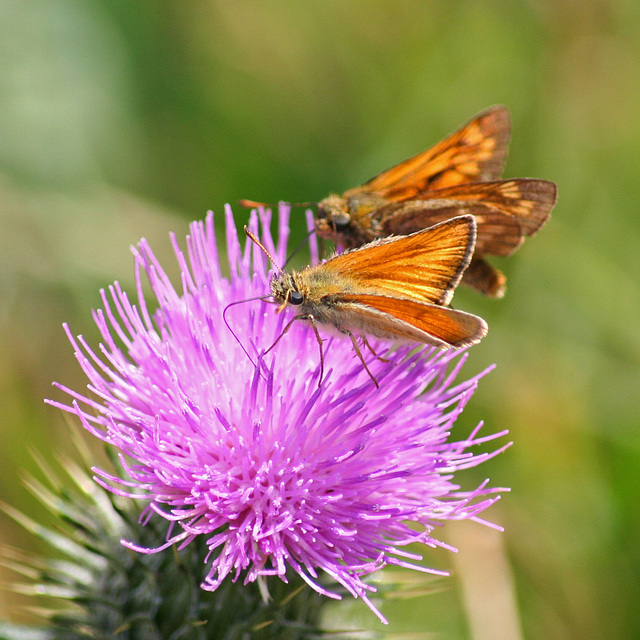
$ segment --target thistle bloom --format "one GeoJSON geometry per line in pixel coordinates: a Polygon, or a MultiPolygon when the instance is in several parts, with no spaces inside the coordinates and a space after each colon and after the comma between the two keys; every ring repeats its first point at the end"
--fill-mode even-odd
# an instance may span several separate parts
{"type": "MultiPolygon", "coordinates": [[[[384,621],[369,596],[376,589],[364,581],[365,576],[390,564],[438,573],[415,564],[421,558],[405,550],[408,543],[448,546],[431,537],[434,526],[449,520],[481,520],[478,514],[499,498],[486,482],[473,491],[461,491],[453,478],[455,471],[475,466],[504,449],[473,455],[468,448],[504,434],[478,437],[479,424],[464,441],[448,442],[449,431],[473,393],[482,374],[460,383],[454,382],[467,354],[406,346],[392,350],[385,361],[363,352],[380,386],[378,391],[347,340],[324,336],[325,377],[319,387],[320,364],[316,337],[306,323],[299,322],[265,355],[293,315],[280,313],[266,300],[254,300],[229,307],[230,303],[268,294],[269,275],[265,257],[251,241],[240,244],[230,208],[226,209],[226,240],[230,277],[223,277],[212,216],[191,226],[186,256],[171,237],[181,272],[181,288],[176,291],[144,239],[134,251],[138,301],[135,305],[117,283],[102,293],[104,308],[93,313],[103,341],[98,352],[67,330],[78,360],[89,380],[90,397],[60,386],[74,401],[53,404],[76,415],[88,431],[119,450],[124,474],[120,477],[95,468],[97,482],[116,494],[147,501],[140,521],[159,516],[170,522],[165,545],[153,550],[122,542],[140,553],[154,553],[175,544],[181,548],[203,535],[209,550],[202,588],[214,591],[225,579],[251,581],[274,574],[286,582],[287,569],[295,571],[316,591],[334,598],[340,597],[321,576],[323,572],[361,599],[384,621]],[[151,312],[143,294],[143,274],[148,279],[159,308],[151,312]]],[[[281,265],[285,262],[289,208],[280,206],[277,241],[270,236],[268,211],[252,215],[250,226],[281,265]]],[[[383,353],[387,345],[371,340],[374,350],[383,353]]],[[[317,248],[311,240],[312,257],[317,260],[317,248]]]]}

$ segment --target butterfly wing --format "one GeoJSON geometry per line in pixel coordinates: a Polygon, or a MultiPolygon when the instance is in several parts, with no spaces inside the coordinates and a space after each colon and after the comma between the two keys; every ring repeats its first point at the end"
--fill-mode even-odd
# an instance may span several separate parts
{"type": "Polygon", "coordinates": [[[337,278],[343,273],[356,283],[359,291],[412,299],[427,303],[445,305],[449,303],[454,291],[471,259],[473,252],[476,234],[476,224],[473,216],[460,216],[407,236],[381,239],[357,249],[338,255],[321,265],[323,271],[337,278]]]}
{"type": "Polygon", "coordinates": [[[357,305],[358,326],[365,329],[368,333],[387,339],[416,341],[437,346],[441,348],[461,348],[475,344],[487,334],[487,326],[483,318],[457,310],[441,306],[408,299],[380,295],[364,294],[345,294],[340,297],[340,301],[357,305]]]}
{"type": "Polygon", "coordinates": [[[506,216],[483,203],[477,203],[469,204],[462,201],[448,200],[437,200],[423,201],[417,200],[405,203],[393,213],[393,218],[388,218],[383,221],[382,228],[385,235],[402,235],[414,233],[418,229],[429,227],[460,215],[473,215],[477,225],[477,235],[475,249],[475,254],[492,253],[499,255],[509,255],[522,243],[522,231],[518,220],[512,217],[506,216]],[[494,250],[488,251],[488,246],[494,250]]]}
{"type": "Polygon", "coordinates": [[[464,273],[462,283],[489,297],[500,298],[504,296],[506,289],[506,278],[502,272],[483,258],[475,256],[464,273]]]}
{"type": "Polygon", "coordinates": [[[379,174],[360,187],[345,192],[344,198],[355,196],[359,193],[375,192],[388,200],[397,201],[415,197],[420,193],[430,189],[443,188],[463,183],[498,179],[502,174],[508,150],[511,126],[507,108],[503,106],[495,106],[484,111],[467,124],[427,150],[379,174]]]}
{"type": "Polygon", "coordinates": [[[495,255],[508,256],[520,246],[524,237],[533,235],[545,224],[556,201],[557,193],[556,185],[550,181],[531,179],[515,179],[495,182],[467,184],[428,192],[422,195],[422,199],[390,204],[375,213],[384,234],[408,234],[455,216],[465,214],[474,215],[478,226],[475,251],[476,255],[486,253],[495,255]]]}
{"type": "Polygon", "coordinates": [[[557,200],[557,187],[555,183],[546,180],[521,178],[515,179],[461,185],[454,187],[435,190],[424,194],[425,199],[448,199],[471,203],[481,203],[505,215],[517,219],[524,236],[532,236],[546,223],[557,200]]]}

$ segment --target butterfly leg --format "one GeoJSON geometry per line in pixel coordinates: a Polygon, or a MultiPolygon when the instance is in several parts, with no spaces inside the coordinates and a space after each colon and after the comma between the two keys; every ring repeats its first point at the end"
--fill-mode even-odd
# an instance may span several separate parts
{"type": "Polygon", "coordinates": [[[301,317],[305,317],[310,321],[312,326],[318,343],[320,355],[320,376],[318,384],[318,387],[320,387],[322,383],[324,376],[324,360],[322,340],[319,334],[314,316],[310,314],[306,316],[298,316],[301,317]]]}
{"type": "Polygon", "coordinates": [[[367,337],[361,336],[362,341],[363,343],[369,350],[373,356],[382,362],[387,363],[389,362],[389,360],[379,355],[378,354],[372,347],[366,338],[367,337]]]}
{"type": "Polygon", "coordinates": [[[295,321],[302,319],[302,320],[307,319],[307,315],[299,315],[292,318],[287,324],[278,337],[274,342],[264,353],[264,355],[268,354],[272,350],[273,350],[286,333],[287,333],[295,321]]]}
{"type": "MultiPolygon", "coordinates": [[[[345,329],[340,329],[341,332],[344,333],[350,337],[353,347],[364,368],[374,383],[379,390],[379,384],[376,379],[371,372],[366,363],[364,359],[355,337],[351,332],[345,329]]],[[[368,345],[371,350],[371,348],[367,343],[367,347],[368,345]]]]}
{"type": "Polygon", "coordinates": [[[320,376],[318,386],[321,386],[324,375],[324,359],[322,343],[323,341],[319,334],[315,318],[310,314],[304,314],[296,316],[290,320],[273,344],[265,351],[264,356],[271,351],[288,331],[296,320],[308,320],[311,324],[319,346],[320,354],[320,376]]]}

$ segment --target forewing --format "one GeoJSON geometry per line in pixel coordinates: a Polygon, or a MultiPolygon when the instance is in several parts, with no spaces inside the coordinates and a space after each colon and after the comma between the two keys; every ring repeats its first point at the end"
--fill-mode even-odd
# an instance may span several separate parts
{"type": "Polygon", "coordinates": [[[471,203],[460,200],[414,200],[401,204],[392,216],[385,217],[382,226],[383,235],[404,235],[414,233],[419,229],[431,226],[461,215],[473,215],[477,224],[477,236],[475,246],[475,254],[488,253],[505,256],[511,254],[524,241],[521,225],[515,217],[506,215],[484,203],[471,203]]]}
{"type": "Polygon", "coordinates": [[[462,348],[476,343],[487,334],[487,323],[480,317],[457,310],[437,305],[420,302],[413,300],[378,295],[356,294],[347,294],[341,297],[342,301],[357,304],[357,314],[361,322],[374,327],[370,332],[382,337],[417,341],[442,347],[462,348]]]}
{"type": "Polygon", "coordinates": [[[475,253],[508,256],[520,246],[524,237],[533,235],[545,224],[556,201],[556,185],[549,181],[530,179],[517,179],[485,183],[475,183],[427,192],[418,199],[389,205],[376,213],[384,234],[408,234],[458,215],[469,214],[475,216],[478,227],[475,253]]]}
{"type": "Polygon", "coordinates": [[[324,271],[346,276],[353,281],[357,291],[410,298],[423,302],[439,304],[448,304],[473,254],[476,232],[476,225],[472,216],[460,216],[410,235],[379,240],[352,251],[338,255],[322,265],[324,271]]]}
{"type": "Polygon", "coordinates": [[[360,187],[347,191],[344,195],[345,199],[360,192],[375,192],[389,200],[396,201],[416,197],[416,195],[429,189],[437,189],[469,182],[495,180],[501,176],[507,156],[511,125],[508,110],[503,106],[495,106],[483,112],[467,124],[427,150],[381,173],[360,187]]]}
{"type": "Polygon", "coordinates": [[[446,199],[461,200],[467,202],[479,202],[518,220],[525,236],[530,236],[536,233],[548,219],[557,199],[557,186],[553,182],[544,180],[522,178],[489,182],[475,183],[431,191],[424,194],[424,199],[446,199]]]}

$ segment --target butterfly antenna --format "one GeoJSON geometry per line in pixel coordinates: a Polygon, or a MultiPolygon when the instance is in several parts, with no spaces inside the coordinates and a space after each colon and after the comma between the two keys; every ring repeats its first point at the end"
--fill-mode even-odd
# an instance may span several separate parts
{"type": "Polygon", "coordinates": [[[272,208],[276,206],[274,204],[255,201],[247,199],[239,199],[238,204],[242,207],[252,209],[261,207],[265,208],[270,207],[272,208]]]}
{"type": "Polygon", "coordinates": [[[264,246],[256,236],[250,231],[245,224],[244,229],[245,234],[260,248],[278,272],[283,276],[285,275],[282,269],[278,265],[268,250],[264,246]]]}
{"type": "MultiPolygon", "coordinates": [[[[238,204],[243,207],[252,209],[261,207],[266,208],[276,208],[278,205],[278,203],[267,203],[255,201],[247,199],[238,199],[238,204]]],[[[288,203],[283,201],[282,204],[287,204],[293,207],[316,206],[318,202],[308,202],[288,203]]]]}
{"type": "Polygon", "coordinates": [[[283,270],[291,260],[302,248],[307,242],[311,234],[315,233],[315,228],[313,228],[305,235],[301,241],[291,253],[288,257],[283,265],[283,270]]]}
{"type": "Polygon", "coordinates": [[[234,332],[226,318],[226,314],[229,309],[233,306],[243,303],[251,301],[259,300],[266,301],[266,296],[260,296],[258,297],[250,298],[237,301],[230,303],[225,307],[222,314],[224,323],[240,346],[243,351],[254,366],[257,366],[255,362],[236,333],[234,332]]]}

